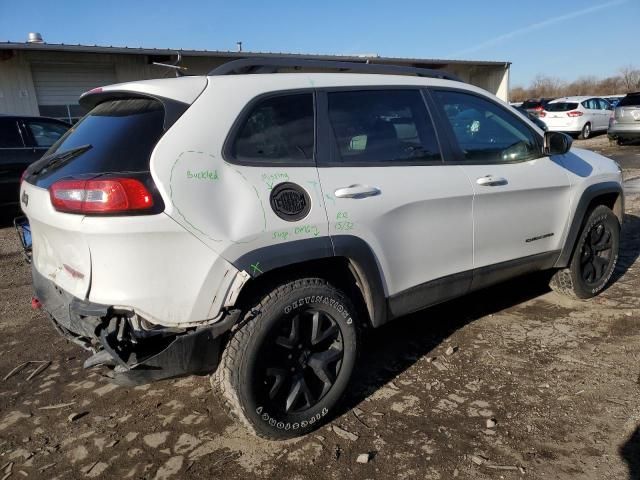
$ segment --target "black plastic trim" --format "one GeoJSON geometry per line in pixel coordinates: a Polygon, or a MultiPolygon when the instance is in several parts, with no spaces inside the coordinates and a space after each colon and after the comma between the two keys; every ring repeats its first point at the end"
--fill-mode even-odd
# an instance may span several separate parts
{"type": "Polygon", "coordinates": [[[507,261],[446,276],[415,286],[393,295],[388,298],[390,319],[392,319],[459,297],[476,290],[482,289],[526,273],[552,268],[560,252],[552,251],[507,261]]]}
{"type": "Polygon", "coordinates": [[[337,69],[342,71],[375,74],[404,75],[414,75],[422,77],[446,79],[456,81],[463,81],[458,77],[443,71],[432,69],[383,64],[367,63],[289,58],[285,57],[273,57],[269,58],[259,57],[251,57],[224,63],[209,72],[209,76],[241,74],[276,73],[279,68],[300,69],[304,68],[319,69],[337,69]]]}
{"type": "Polygon", "coordinates": [[[624,216],[624,194],[622,186],[618,183],[614,182],[604,182],[589,186],[582,194],[575,210],[571,224],[569,228],[562,252],[553,267],[562,268],[568,266],[579,234],[586,217],[588,206],[596,197],[607,194],[614,193],[619,194],[622,204],[622,213],[624,216]]]}
{"type": "Polygon", "coordinates": [[[262,247],[244,254],[232,262],[236,268],[247,272],[254,278],[271,270],[307,261],[331,257],[333,256],[333,250],[330,237],[326,236],[320,236],[318,237],[281,243],[262,247]]]}
{"type": "Polygon", "coordinates": [[[470,289],[472,281],[473,270],[463,272],[454,274],[443,277],[415,286],[395,294],[388,299],[389,309],[391,318],[396,318],[422,309],[466,294],[470,289]]]}
{"type": "Polygon", "coordinates": [[[372,326],[377,327],[387,322],[390,318],[386,299],[387,295],[382,270],[372,249],[364,240],[358,237],[347,235],[337,235],[331,237],[336,256],[347,258],[353,264],[358,281],[367,285],[361,285],[363,295],[370,315],[372,326]]]}
{"type": "Polygon", "coordinates": [[[277,268],[288,267],[308,261],[339,257],[344,257],[354,266],[355,274],[363,289],[363,293],[371,318],[372,324],[376,327],[385,323],[388,319],[384,278],[372,249],[365,241],[357,237],[348,235],[328,236],[294,241],[263,247],[243,255],[231,263],[237,268],[246,271],[254,278],[277,268]]]}
{"type": "Polygon", "coordinates": [[[521,275],[536,271],[544,270],[552,268],[561,251],[553,251],[536,254],[512,260],[502,262],[474,269],[473,274],[473,279],[470,290],[471,291],[479,290],[521,275]]]}

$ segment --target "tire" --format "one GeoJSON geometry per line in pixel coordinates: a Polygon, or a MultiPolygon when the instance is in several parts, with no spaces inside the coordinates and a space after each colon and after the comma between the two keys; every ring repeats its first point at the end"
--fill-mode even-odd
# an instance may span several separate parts
{"type": "Polygon", "coordinates": [[[606,287],[615,268],[619,252],[620,224],[614,213],[607,206],[599,205],[590,211],[577,240],[569,267],[556,271],[551,280],[550,285],[553,290],[571,298],[588,299],[598,294],[606,287]]]}
{"type": "Polygon", "coordinates": [[[249,310],[243,321],[234,331],[222,355],[220,365],[211,378],[211,383],[231,417],[238,420],[257,436],[270,439],[285,439],[303,435],[319,427],[332,415],[348,384],[356,363],[359,338],[355,308],[345,295],[322,279],[306,278],[280,285],[264,297],[259,303],[249,310]]]}
{"type": "Polygon", "coordinates": [[[586,139],[590,138],[592,131],[590,122],[587,122],[583,127],[578,137],[580,139],[586,139]]]}

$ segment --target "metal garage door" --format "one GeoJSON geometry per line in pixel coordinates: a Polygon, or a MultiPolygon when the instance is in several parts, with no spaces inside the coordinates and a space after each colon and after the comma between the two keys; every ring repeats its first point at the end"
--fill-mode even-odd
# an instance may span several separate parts
{"type": "Polygon", "coordinates": [[[113,65],[97,64],[32,64],[32,75],[39,108],[41,115],[60,119],[71,122],[75,122],[85,113],[78,103],[78,99],[81,94],[95,87],[116,83],[115,69],[113,65]]]}

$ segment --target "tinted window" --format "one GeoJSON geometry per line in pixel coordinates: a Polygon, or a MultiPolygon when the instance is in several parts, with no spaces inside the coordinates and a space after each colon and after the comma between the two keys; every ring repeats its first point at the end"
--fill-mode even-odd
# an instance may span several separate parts
{"type": "Polygon", "coordinates": [[[525,109],[530,109],[535,108],[541,106],[541,102],[536,100],[527,100],[522,103],[521,107],[525,109]]]}
{"type": "Polygon", "coordinates": [[[20,133],[18,129],[18,125],[15,119],[0,119],[0,148],[9,148],[24,147],[24,145],[20,133]]]}
{"type": "Polygon", "coordinates": [[[262,160],[271,162],[286,161],[300,161],[312,159],[314,154],[314,126],[313,97],[311,93],[284,95],[269,98],[259,102],[253,109],[240,128],[238,134],[233,143],[232,154],[238,160],[258,161],[262,160]]]}
{"type": "Polygon", "coordinates": [[[603,99],[598,99],[598,102],[601,110],[606,110],[610,108],[610,106],[609,102],[603,99]]]}
{"type": "Polygon", "coordinates": [[[640,106],[640,94],[629,94],[620,100],[620,101],[617,106],[619,107],[628,106],[640,106]]]}
{"type": "Polygon", "coordinates": [[[42,121],[30,121],[25,122],[27,127],[30,131],[34,140],[36,146],[41,147],[50,147],[67,132],[69,127],[58,123],[42,121]]]}
{"type": "Polygon", "coordinates": [[[576,109],[578,107],[578,103],[568,102],[559,102],[557,103],[549,103],[545,109],[550,112],[564,112],[576,109]]]}
{"type": "Polygon", "coordinates": [[[421,94],[418,90],[379,90],[375,91],[329,92],[329,117],[338,146],[342,162],[385,162],[402,161],[406,162],[437,161],[441,159],[440,153],[434,129],[421,94]]]}
{"type": "Polygon", "coordinates": [[[594,99],[588,99],[590,100],[583,101],[582,104],[585,108],[590,109],[599,109],[599,107],[596,100],[594,99]]]}
{"type": "Polygon", "coordinates": [[[434,91],[435,96],[451,126],[454,134],[466,160],[486,163],[519,161],[532,159],[540,156],[541,151],[534,133],[519,119],[494,103],[474,95],[464,93],[447,91],[434,91]]]}
{"type": "Polygon", "coordinates": [[[53,168],[43,170],[37,179],[37,185],[47,187],[54,181],[63,177],[90,174],[149,171],[149,158],[153,149],[163,132],[164,112],[162,104],[154,100],[142,99],[123,99],[104,102],[96,106],[79,122],[75,125],[47,152],[42,160],[33,165],[33,170],[38,169],[47,161],[47,157],[56,153],[61,153],[88,144],[92,147],[68,162],[64,162],[53,168]]]}

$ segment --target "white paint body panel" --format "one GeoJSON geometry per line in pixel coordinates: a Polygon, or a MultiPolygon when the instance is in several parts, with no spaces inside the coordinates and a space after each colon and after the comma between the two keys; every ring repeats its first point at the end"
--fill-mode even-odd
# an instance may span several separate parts
{"type": "Polygon", "coordinates": [[[473,269],[473,221],[472,212],[473,190],[463,170],[457,166],[441,166],[351,167],[319,168],[323,190],[327,196],[326,203],[330,235],[354,235],[366,241],[372,249],[379,262],[388,296],[418,285],[448,275],[473,269]],[[334,190],[358,183],[381,190],[379,195],[363,198],[335,198],[334,190]]]}
{"type": "Polygon", "coordinates": [[[79,298],[86,298],[91,282],[91,256],[82,227],[83,216],[62,213],[55,210],[50,201],[49,191],[22,181],[20,195],[22,199],[26,193],[28,197],[27,206],[21,200],[21,206],[30,223],[33,247],[32,252],[32,261],[35,268],[44,276],[66,291],[79,298]]]}
{"type": "Polygon", "coordinates": [[[566,170],[548,157],[543,157],[534,160],[516,163],[485,165],[466,165],[462,167],[473,185],[475,196],[473,208],[474,222],[474,267],[477,268],[532,255],[561,249],[564,230],[568,224],[570,207],[570,192],[569,181],[566,170]],[[478,184],[477,180],[488,175],[501,178],[508,182],[504,185],[487,186],[478,184]],[[527,242],[526,240],[549,234],[553,236],[527,242]]]}

